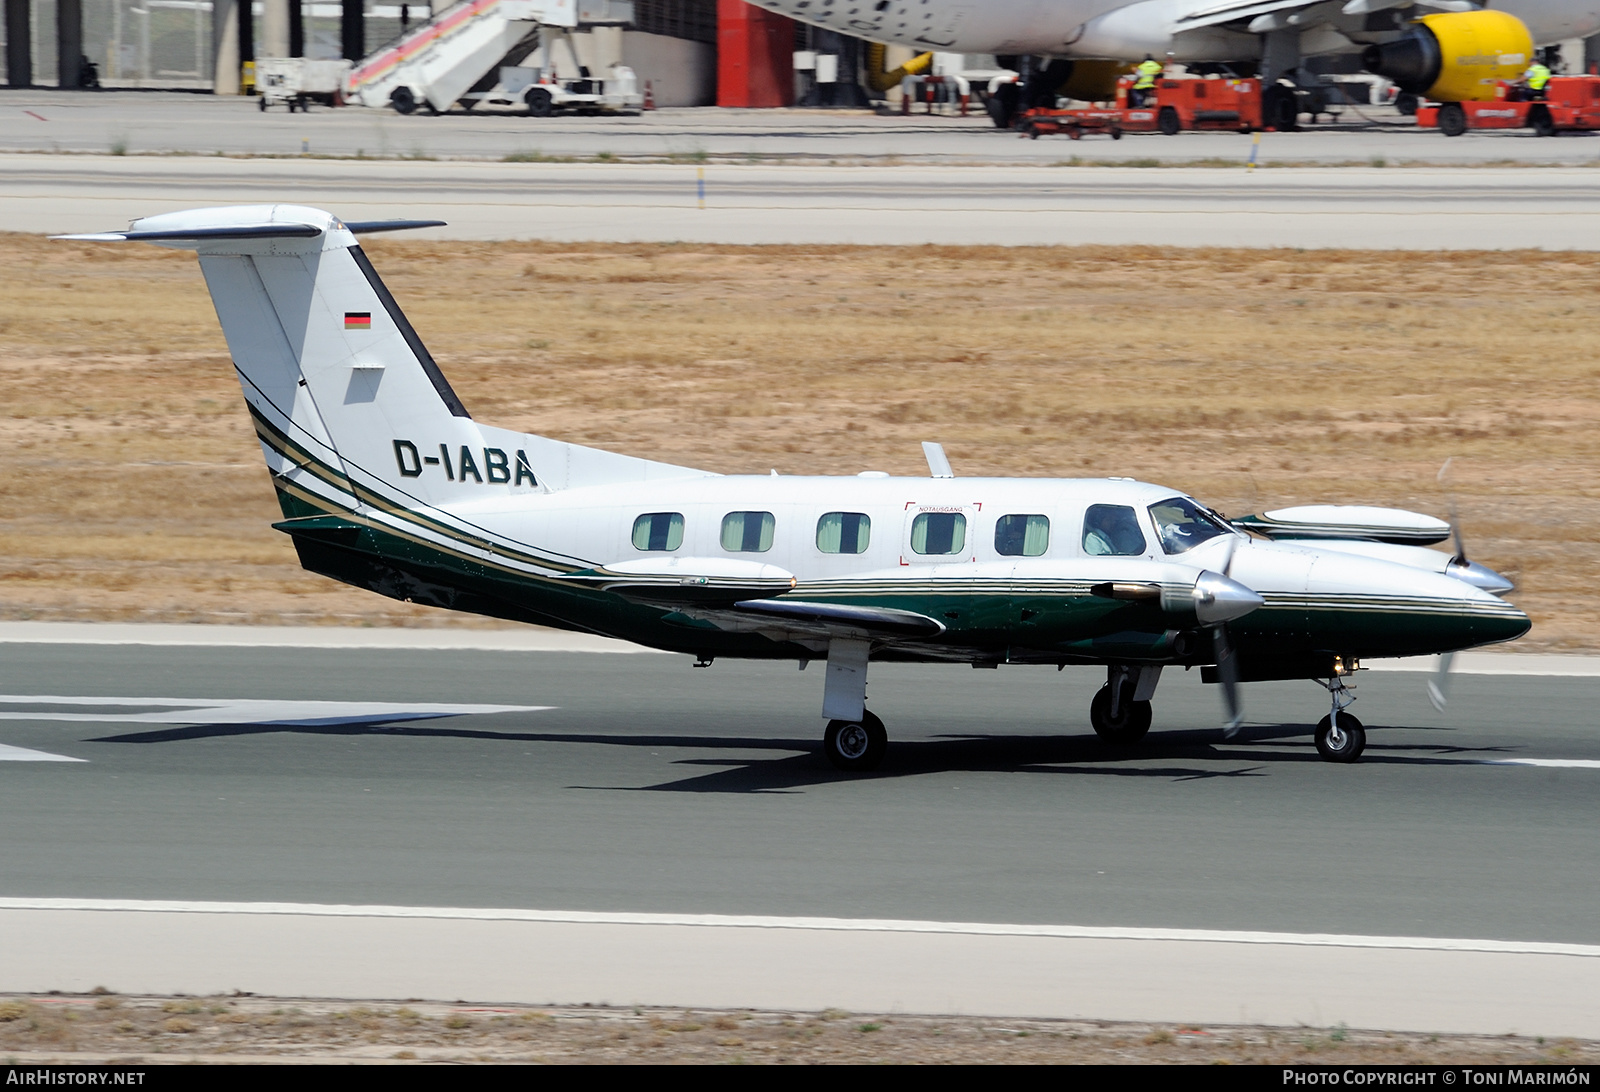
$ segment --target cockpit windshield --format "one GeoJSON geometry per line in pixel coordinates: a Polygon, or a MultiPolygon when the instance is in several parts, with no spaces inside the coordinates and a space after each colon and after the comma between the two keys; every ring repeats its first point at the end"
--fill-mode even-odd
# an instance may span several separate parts
{"type": "Polygon", "coordinates": [[[1181,554],[1208,540],[1233,533],[1232,529],[1213,513],[1185,497],[1174,497],[1149,506],[1149,510],[1156,526],[1163,550],[1168,555],[1181,554]]]}

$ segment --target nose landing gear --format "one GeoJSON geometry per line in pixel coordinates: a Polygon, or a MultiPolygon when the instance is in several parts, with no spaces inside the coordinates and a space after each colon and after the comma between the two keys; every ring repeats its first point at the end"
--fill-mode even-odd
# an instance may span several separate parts
{"type": "Polygon", "coordinates": [[[1358,760],[1365,746],[1366,738],[1363,724],[1354,716],[1343,711],[1356,700],[1353,692],[1355,688],[1346,684],[1342,675],[1336,675],[1327,681],[1313,680],[1329,691],[1332,707],[1330,714],[1319,721],[1314,736],[1317,752],[1327,762],[1352,763],[1358,760]]]}

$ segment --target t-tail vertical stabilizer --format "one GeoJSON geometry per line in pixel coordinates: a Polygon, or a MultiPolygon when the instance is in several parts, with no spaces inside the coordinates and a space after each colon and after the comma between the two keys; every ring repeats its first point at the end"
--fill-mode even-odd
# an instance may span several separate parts
{"type": "Polygon", "coordinates": [[[327,212],[299,206],[273,205],[202,209],[143,218],[124,231],[64,238],[103,241],[141,241],[196,251],[286,516],[347,512],[480,510],[494,501],[595,485],[705,475],[704,471],[644,460],[475,423],[383,283],[355,237],[364,232],[435,226],[437,222],[344,223],[327,212]]]}

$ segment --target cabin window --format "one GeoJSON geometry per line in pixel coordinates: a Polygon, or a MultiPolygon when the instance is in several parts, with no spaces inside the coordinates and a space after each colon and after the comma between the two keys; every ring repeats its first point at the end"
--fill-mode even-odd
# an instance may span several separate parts
{"type": "Polygon", "coordinates": [[[824,515],[819,519],[817,527],[817,547],[821,552],[836,554],[860,554],[866,552],[870,539],[870,518],[864,513],[832,512],[824,515]]]}
{"type": "Polygon", "coordinates": [[[1040,556],[1048,550],[1049,536],[1049,519],[1043,515],[1007,515],[998,520],[995,533],[995,549],[998,554],[1006,556],[1040,556]]]}
{"type": "Polygon", "coordinates": [[[721,534],[721,545],[724,550],[730,552],[766,552],[772,548],[776,520],[771,512],[750,512],[735,512],[727,514],[722,521],[721,534]]]}
{"type": "Polygon", "coordinates": [[[922,555],[953,555],[962,553],[965,546],[966,521],[964,515],[954,512],[925,512],[917,516],[913,522],[911,541],[912,551],[922,555]]]}
{"type": "Polygon", "coordinates": [[[1135,556],[1145,553],[1146,543],[1133,508],[1119,505],[1093,505],[1088,508],[1085,516],[1082,542],[1084,553],[1093,556],[1135,556]]]}
{"type": "Polygon", "coordinates": [[[1207,540],[1232,533],[1231,529],[1219,518],[1190,499],[1183,497],[1174,497],[1150,506],[1149,510],[1154,521],[1163,550],[1169,555],[1182,553],[1207,540]]]}
{"type": "Polygon", "coordinates": [[[642,551],[676,551],[683,543],[684,519],[681,513],[660,512],[641,515],[634,521],[632,539],[634,547],[642,551]]]}

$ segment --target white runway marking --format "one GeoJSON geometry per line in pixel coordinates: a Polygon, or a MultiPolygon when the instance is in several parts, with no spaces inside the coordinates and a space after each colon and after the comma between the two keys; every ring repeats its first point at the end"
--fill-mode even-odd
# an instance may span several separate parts
{"type": "Polygon", "coordinates": [[[309,726],[416,720],[463,715],[543,711],[554,707],[536,706],[416,702],[412,703],[235,699],[191,699],[135,697],[85,697],[50,695],[0,695],[0,720],[106,722],[145,724],[252,724],[309,726]],[[19,709],[14,706],[44,706],[44,709],[19,709]],[[51,706],[74,707],[69,710],[51,710],[51,706]]]}
{"type": "Polygon", "coordinates": [[[1505,759],[1488,760],[1488,764],[1504,765],[1513,765],[1560,768],[1600,769],[1600,760],[1574,759],[1513,758],[1505,759]]]}
{"type": "Polygon", "coordinates": [[[929,921],[909,919],[856,919],[827,917],[566,911],[522,909],[163,900],[0,898],[0,910],[57,910],[200,914],[283,915],[350,918],[448,919],[467,921],[510,921],[596,925],[697,927],[702,928],[973,935],[1080,939],[1186,942],[1552,955],[1600,958],[1600,945],[1479,939],[1215,930],[929,921]]]}
{"type": "Polygon", "coordinates": [[[1318,1027],[1600,1037],[1600,945],[1472,939],[802,917],[141,900],[0,898],[0,930],[8,951],[0,966],[0,992],[87,991],[98,985],[128,993],[209,995],[237,990],[272,996],[365,999],[462,999],[483,1003],[648,1005],[692,1008],[959,1014],[1318,1027]]]}
{"type": "Polygon", "coordinates": [[[0,643],[174,646],[506,651],[513,652],[664,653],[623,641],[587,634],[531,627],[510,630],[370,628],[98,623],[0,622],[0,643]]]}
{"type": "Polygon", "coordinates": [[[85,762],[88,760],[24,748],[0,744],[0,761],[29,762],[85,762]]]}

